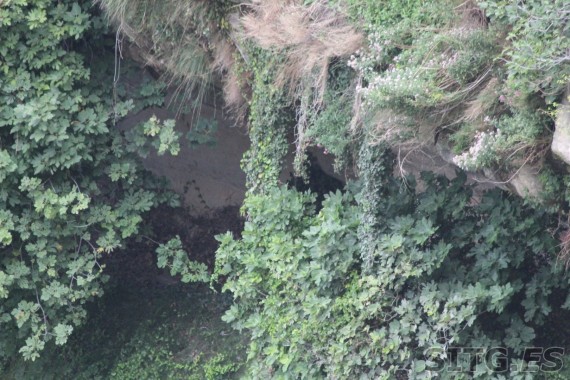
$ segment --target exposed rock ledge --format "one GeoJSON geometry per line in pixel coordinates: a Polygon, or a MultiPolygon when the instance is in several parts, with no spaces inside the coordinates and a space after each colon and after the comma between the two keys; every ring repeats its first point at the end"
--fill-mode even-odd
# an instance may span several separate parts
{"type": "MultiPolygon", "coordinates": [[[[453,162],[454,154],[444,142],[439,141],[436,145],[424,145],[413,149],[399,150],[394,150],[399,159],[399,174],[412,174],[419,178],[418,174],[422,171],[432,171],[438,174],[442,174],[449,178],[453,178],[456,174],[456,170],[460,170],[453,162]]],[[[493,188],[499,188],[503,190],[511,191],[521,197],[539,198],[544,187],[538,177],[539,172],[539,168],[527,164],[520,168],[507,180],[497,177],[493,171],[488,169],[478,172],[467,172],[468,182],[475,186],[475,197],[478,198],[481,192],[493,188]]]]}
{"type": "Polygon", "coordinates": [[[551,148],[554,155],[565,162],[566,164],[570,165],[570,103],[569,99],[570,97],[570,87],[566,92],[564,99],[558,111],[558,114],[556,120],[554,133],[551,148]]]}

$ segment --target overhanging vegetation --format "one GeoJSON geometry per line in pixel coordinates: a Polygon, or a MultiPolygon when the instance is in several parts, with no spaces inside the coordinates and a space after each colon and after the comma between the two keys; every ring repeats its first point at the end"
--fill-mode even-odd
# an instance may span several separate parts
{"type": "MultiPolygon", "coordinates": [[[[219,377],[340,379],[451,378],[456,374],[443,369],[458,347],[505,348],[509,368],[493,367],[476,360],[462,363],[461,378],[516,378],[552,376],[544,373],[529,373],[528,346],[568,346],[569,339],[552,333],[552,326],[564,326],[570,304],[568,275],[570,178],[566,164],[550,152],[554,131],[570,127],[554,123],[567,96],[570,79],[570,7],[567,1],[321,0],[216,1],[98,0],[102,13],[88,1],[6,1],[0,5],[0,163],[0,319],[4,358],[19,352],[34,361],[51,340],[62,346],[85,318],[85,304],[105,291],[106,272],[101,259],[127,244],[129,238],[147,239],[148,211],[164,203],[176,204],[156,180],[142,171],[137,157],[151,149],[176,154],[178,136],[173,122],[154,119],[123,133],[112,127],[146,94],[118,91],[121,53],[160,74],[160,80],[182,94],[179,102],[198,110],[207,90],[223,87],[226,105],[247,128],[251,144],[241,163],[247,178],[247,194],[242,210],[246,222],[241,234],[220,234],[214,269],[187,252],[180,237],[159,236],[156,257],[159,266],[184,281],[206,282],[232,297],[223,319],[249,337],[246,363],[223,364],[219,377]],[[293,151],[295,174],[310,185],[312,178],[306,153],[310,147],[334,155],[336,171],[349,174],[344,190],[318,196],[286,186],[280,177],[288,152],[293,151]],[[394,152],[424,152],[426,161],[437,158],[457,168],[450,179],[430,173],[406,172],[406,156],[394,152]],[[481,191],[473,181],[480,180],[509,187],[511,191],[481,191]]],[[[157,364],[146,372],[134,364],[146,357],[134,350],[121,368],[125,376],[151,376],[161,369],[204,374],[203,368],[175,367],[175,355],[156,350],[157,364]]]]}

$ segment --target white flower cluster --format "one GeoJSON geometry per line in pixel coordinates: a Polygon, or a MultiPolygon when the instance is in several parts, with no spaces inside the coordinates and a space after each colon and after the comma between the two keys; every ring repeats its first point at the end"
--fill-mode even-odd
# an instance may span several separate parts
{"type": "MultiPolygon", "coordinates": [[[[430,90],[415,68],[405,67],[398,67],[394,64],[398,62],[400,57],[396,56],[386,70],[380,73],[374,72],[371,66],[367,66],[364,70],[360,71],[362,76],[367,79],[367,86],[356,86],[356,92],[362,97],[363,101],[361,105],[363,109],[367,109],[372,106],[379,100],[378,97],[382,98],[382,101],[390,101],[392,97],[405,97],[417,99],[421,96],[430,94],[430,90]]],[[[354,61],[349,61],[349,65],[357,65],[357,57],[354,61]]],[[[363,58],[368,60],[368,57],[363,58]]]]}
{"type": "Polygon", "coordinates": [[[451,29],[445,33],[448,36],[458,40],[465,40],[469,38],[475,33],[479,30],[476,28],[462,26],[464,27],[456,27],[451,29]]]}
{"type": "Polygon", "coordinates": [[[368,73],[372,72],[375,65],[385,60],[388,53],[387,48],[393,43],[386,34],[387,33],[374,32],[368,35],[368,45],[367,49],[359,49],[349,58],[347,65],[359,73],[368,73]]]}
{"type": "MultiPolygon", "coordinates": [[[[390,97],[413,97],[415,100],[423,94],[428,94],[430,90],[426,86],[425,82],[421,79],[416,70],[408,67],[398,68],[392,65],[389,69],[371,79],[367,86],[359,90],[364,100],[365,99],[376,96],[383,96],[385,101],[390,101],[390,97]]],[[[373,104],[362,103],[364,107],[368,107],[373,104]]]]}
{"type": "Polygon", "coordinates": [[[453,66],[456,62],[459,56],[457,52],[453,52],[455,53],[449,54],[451,55],[441,54],[441,59],[435,66],[443,70],[446,70],[453,66]]]}
{"type": "Polygon", "coordinates": [[[433,57],[423,65],[427,69],[446,69],[452,66],[457,60],[458,56],[458,52],[449,52],[445,53],[442,53],[433,57]]]}
{"type": "Polygon", "coordinates": [[[417,57],[411,56],[405,52],[392,57],[394,52],[393,48],[398,38],[394,32],[382,31],[369,34],[368,39],[368,48],[357,51],[348,61],[348,66],[355,70],[363,80],[364,84],[356,86],[356,91],[362,100],[361,109],[365,111],[373,107],[390,107],[393,102],[413,102],[419,105],[428,106],[437,99],[440,89],[437,85],[437,78],[441,69],[447,70],[456,63],[459,54],[452,50],[433,56],[429,61],[425,62],[423,57],[417,57]],[[377,71],[379,67],[383,68],[382,72],[377,71]]]}
{"type": "Polygon", "coordinates": [[[461,168],[465,170],[475,170],[483,166],[486,157],[490,155],[494,155],[494,148],[501,135],[501,131],[497,129],[497,131],[489,131],[477,132],[475,136],[475,141],[468,151],[454,157],[453,162],[461,168]]]}

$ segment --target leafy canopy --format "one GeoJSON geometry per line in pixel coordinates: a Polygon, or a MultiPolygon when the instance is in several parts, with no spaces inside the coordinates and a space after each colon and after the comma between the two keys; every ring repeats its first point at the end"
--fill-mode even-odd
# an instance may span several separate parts
{"type": "MultiPolygon", "coordinates": [[[[115,121],[126,114],[134,103],[113,98],[110,65],[113,61],[105,24],[92,8],[91,2],[64,0],[4,1],[0,9],[0,336],[0,358],[11,355],[17,347],[27,360],[36,358],[47,342],[54,339],[56,344],[64,344],[72,331],[85,317],[83,306],[87,301],[102,294],[105,279],[102,257],[123,246],[126,239],[138,232],[145,212],[158,203],[167,200],[141,170],[135,153],[147,144],[134,133],[128,140],[115,128],[115,121]]],[[[168,150],[173,142],[172,127],[160,132],[159,150],[168,150]]],[[[143,132],[155,135],[156,121],[151,120],[143,132]]]]}
{"type": "MultiPolygon", "coordinates": [[[[430,372],[427,364],[441,360],[449,347],[513,347],[513,360],[521,360],[521,349],[534,341],[536,326],[543,324],[552,309],[548,296],[556,289],[567,287],[553,258],[554,241],[544,228],[550,223],[546,214],[527,208],[501,192],[486,193],[477,205],[472,203],[471,192],[462,174],[452,181],[424,173],[425,191],[402,190],[399,182],[392,178],[390,155],[376,147],[362,149],[360,167],[373,174],[363,177],[360,192],[353,186],[345,193],[330,194],[317,214],[314,195],[275,186],[263,194],[250,194],[243,205],[248,218],[240,240],[228,234],[219,237],[221,244],[217,254],[216,274],[225,278],[224,290],[231,291],[236,300],[223,318],[237,328],[250,331],[252,338],[249,350],[250,376],[254,378],[334,378],[391,379],[401,370],[422,378],[437,377],[446,373],[430,372]]],[[[470,367],[474,376],[489,376],[491,371],[482,364],[470,367]]]]}

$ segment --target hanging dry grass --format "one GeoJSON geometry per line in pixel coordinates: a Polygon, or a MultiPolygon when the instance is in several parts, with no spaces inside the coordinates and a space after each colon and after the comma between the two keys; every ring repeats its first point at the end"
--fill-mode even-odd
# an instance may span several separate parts
{"type": "Polygon", "coordinates": [[[460,122],[465,122],[477,124],[482,124],[485,116],[490,114],[495,106],[498,97],[499,85],[498,79],[493,77],[489,80],[475,97],[474,99],[468,102],[461,118],[460,117],[460,122]]]}
{"type": "Polygon", "coordinates": [[[142,64],[155,68],[159,72],[163,73],[162,80],[175,89],[173,99],[179,100],[181,104],[192,98],[195,111],[199,108],[211,82],[211,58],[209,54],[207,41],[199,35],[203,29],[209,28],[211,23],[208,18],[208,2],[204,0],[191,1],[169,0],[164,1],[152,0],[140,0],[135,2],[127,0],[96,0],[101,6],[112,23],[116,26],[118,31],[117,36],[126,35],[142,64]]]}
{"type": "Polygon", "coordinates": [[[460,25],[465,27],[482,28],[486,28],[488,25],[487,17],[483,9],[480,8],[476,1],[472,0],[468,0],[455,7],[455,12],[460,16],[458,19],[460,25]]]}
{"type": "Polygon", "coordinates": [[[225,38],[218,38],[210,44],[212,51],[213,58],[212,65],[212,70],[221,77],[223,88],[224,102],[227,108],[232,111],[237,121],[241,121],[245,118],[248,104],[247,98],[250,94],[249,83],[250,73],[240,73],[236,64],[236,59],[240,59],[239,56],[240,52],[236,45],[236,41],[225,38]]]}
{"type": "Polygon", "coordinates": [[[318,0],[308,6],[297,0],[253,0],[251,12],[241,17],[240,24],[244,37],[252,40],[262,48],[283,54],[285,61],[278,67],[276,75],[276,84],[280,87],[286,87],[292,100],[300,102],[297,113],[296,144],[296,166],[301,167],[303,152],[306,145],[305,132],[310,114],[318,112],[321,108],[327,80],[330,61],[335,58],[346,57],[362,47],[364,36],[351,26],[343,14],[330,8],[324,0],[318,0]]]}
{"type": "Polygon", "coordinates": [[[252,7],[252,12],[242,17],[241,22],[245,36],[253,40],[262,48],[276,50],[285,53],[286,60],[281,67],[277,76],[278,84],[287,85],[294,93],[299,94],[299,87],[305,78],[311,77],[312,81],[311,85],[317,92],[317,99],[321,100],[325,88],[329,63],[334,57],[346,57],[362,46],[364,40],[363,35],[355,30],[348,22],[343,14],[328,7],[324,1],[317,1],[308,6],[302,5],[300,1],[254,0],[252,7]]]}
{"type": "Polygon", "coordinates": [[[251,89],[248,84],[248,83],[251,78],[251,73],[244,73],[240,75],[234,67],[224,75],[223,86],[224,101],[226,105],[234,114],[237,122],[245,121],[247,115],[248,103],[248,99],[251,98],[251,89]]]}
{"type": "Polygon", "coordinates": [[[212,19],[212,12],[215,2],[210,0],[194,0],[190,1],[176,0],[141,0],[137,1],[127,0],[96,0],[104,10],[110,20],[118,29],[118,35],[126,36],[132,46],[130,50],[132,58],[163,73],[163,80],[176,89],[175,93],[182,102],[192,99],[195,109],[200,106],[208,88],[212,85],[214,74],[221,78],[226,92],[225,98],[231,108],[239,110],[245,103],[242,89],[234,71],[236,47],[219,28],[216,20],[212,19]]]}
{"type": "Polygon", "coordinates": [[[560,251],[558,256],[558,260],[564,264],[566,271],[570,266],[570,230],[566,230],[561,233],[559,237],[560,245],[559,244],[560,251]]]}

